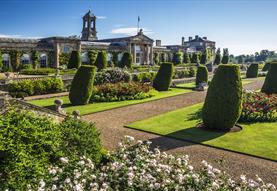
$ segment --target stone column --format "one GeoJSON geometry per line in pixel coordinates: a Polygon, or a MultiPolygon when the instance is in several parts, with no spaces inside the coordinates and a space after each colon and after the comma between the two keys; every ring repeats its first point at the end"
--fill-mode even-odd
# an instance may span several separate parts
{"type": "Polygon", "coordinates": [[[58,68],[59,66],[59,56],[60,52],[59,43],[55,43],[54,50],[54,55],[55,67],[58,68]]]}
{"type": "Polygon", "coordinates": [[[149,45],[146,45],[146,64],[149,65],[150,64],[149,61],[149,54],[150,56],[149,49],[149,45]]]}
{"type": "Polygon", "coordinates": [[[151,45],[150,50],[150,65],[153,65],[153,45],[151,45]]]}
{"type": "Polygon", "coordinates": [[[133,63],[136,64],[136,46],[137,45],[133,44],[133,63]]]}

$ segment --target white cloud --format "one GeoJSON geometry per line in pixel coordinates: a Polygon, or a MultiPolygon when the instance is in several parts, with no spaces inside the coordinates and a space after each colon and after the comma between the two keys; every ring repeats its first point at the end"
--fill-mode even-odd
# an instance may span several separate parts
{"type": "MultiPolygon", "coordinates": [[[[131,36],[137,34],[137,29],[138,31],[137,27],[125,27],[123,28],[117,28],[112,30],[111,33],[114,34],[118,34],[131,36]]],[[[141,28],[143,29],[143,33],[147,35],[150,34],[154,33],[150,30],[146,28],[141,28]]]]}
{"type": "Polygon", "coordinates": [[[35,39],[44,38],[42,37],[37,37],[33,36],[35,37],[30,36],[16,35],[2,34],[0,34],[0,38],[18,38],[31,39],[35,39]]]}
{"type": "Polygon", "coordinates": [[[97,19],[107,19],[107,17],[105,16],[97,16],[97,19]]]}

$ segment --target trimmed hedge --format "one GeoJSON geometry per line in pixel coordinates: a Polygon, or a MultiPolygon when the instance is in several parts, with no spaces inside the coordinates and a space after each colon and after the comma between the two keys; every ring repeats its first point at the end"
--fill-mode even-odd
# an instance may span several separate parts
{"type": "Polygon", "coordinates": [[[131,75],[130,73],[119,68],[113,68],[111,69],[107,69],[96,73],[95,79],[94,81],[94,85],[101,85],[107,83],[114,83],[125,82],[127,83],[131,81],[131,75]]]}
{"type": "Polygon", "coordinates": [[[204,125],[209,128],[214,129],[224,130],[228,130],[233,127],[239,118],[242,110],[242,84],[240,74],[239,66],[230,64],[219,65],[219,66],[213,78],[209,87],[203,108],[202,114],[203,120],[204,125]]]}
{"type": "Polygon", "coordinates": [[[208,83],[208,71],[206,66],[203,65],[199,65],[201,66],[198,66],[196,76],[196,86],[197,86],[201,83],[208,83]]]}
{"type": "Polygon", "coordinates": [[[174,67],[172,63],[162,63],[156,76],[153,82],[153,86],[156,90],[161,91],[168,91],[169,88],[172,80],[174,69],[174,67]]]}
{"type": "Polygon", "coordinates": [[[84,105],[88,103],[90,98],[92,94],[93,88],[94,79],[96,71],[96,67],[95,66],[87,65],[82,65],[78,70],[75,75],[72,82],[69,94],[69,99],[72,105],[84,105]]]}
{"type": "Polygon", "coordinates": [[[269,68],[268,72],[265,79],[263,86],[261,90],[261,92],[263,92],[267,94],[276,94],[277,92],[277,62],[269,64],[270,65],[269,68]]]}
{"type": "Polygon", "coordinates": [[[31,75],[45,75],[54,74],[56,73],[56,69],[52,68],[40,68],[36,69],[22,69],[20,72],[20,74],[31,75]]]}
{"type": "Polygon", "coordinates": [[[132,68],[132,64],[133,60],[132,56],[129,52],[125,52],[123,55],[121,60],[119,64],[119,67],[122,68],[126,67],[131,69],[132,68]]]}
{"type": "Polygon", "coordinates": [[[10,83],[7,88],[11,96],[19,98],[22,98],[28,96],[36,95],[40,95],[54,93],[62,92],[64,90],[64,86],[63,81],[59,78],[45,78],[47,79],[33,80],[26,80],[15,82],[10,83]]]}
{"type": "Polygon", "coordinates": [[[106,52],[102,51],[100,51],[99,53],[98,51],[97,57],[95,63],[96,68],[97,66],[98,71],[100,71],[106,68],[108,63],[107,62],[107,56],[106,52]]]}
{"type": "Polygon", "coordinates": [[[267,62],[267,64],[266,62],[262,69],[262,71],[268,71],[270,66],[270,63],[267,62]]]}
{"type": "Polygon", "coordinates": [[[70,57],[68,65],[68,69],[72,69],[74,68],[78,69],[80,67],[81,63],[81,59],[80,52],[78,51],[72,51],[70,57]]]}
{"type": "Polygon", "coordinates": [[[152,82],[153,82],[154,79],[157,73],[155,72],[141,72],[143,73],[139,73],[133,74],[132,80],[135,82],[145,83],[152,82]]]}
{"type": "Polygon", "coordinates": [[[249,78],[257,78],[258,76],[258,71],[259,65],[256,63],[252,63],[248,68],[246,73],[246,77],[249,78]]]}

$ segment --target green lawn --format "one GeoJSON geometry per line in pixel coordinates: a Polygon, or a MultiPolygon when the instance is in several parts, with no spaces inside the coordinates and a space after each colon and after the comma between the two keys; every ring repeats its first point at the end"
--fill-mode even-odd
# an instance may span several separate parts
{"type": "Polygon", "coordinates": [[[240,124],[243,128],[242,132],[228,133],[212,132],[194,127],[201,122],[200,117],[201,113],[202,103],[195,105],[170,112],[144,120],[130,124],[128,127],[157,134],[204,144],[221,148],[253,155],[274,160],[277,160],[277,122],[273,123],[262,123],[244,124],[240,124]]]}
{"type": "MultiPolygon", "coordinates": [[[[129,105],[147,102],[147,101],[151,101],[164,98],[178,95],[188,93],[193,91],[194,83],[186,83],[186,84],[179,88],[171,88],[170,91],[159,92],[154,96],[153,97],[141,100],[133,100],[114,102],[102,102],[79,106],[72,106],[69,101],[68,96],[60,97],[59,99],[62,99],[64,104],[63,105],[63,106],[66,111],[66,112],[70,113],[75,110],[79,110],[82,116],[83,115],[111,109],[129,105]]],[[[50,108],[53,108],[53,104],[55,99],[57,99],[58,98],[48,98],[50,99],[46,99],[30,101],[28,102],[39,106],[50,108]]]]}

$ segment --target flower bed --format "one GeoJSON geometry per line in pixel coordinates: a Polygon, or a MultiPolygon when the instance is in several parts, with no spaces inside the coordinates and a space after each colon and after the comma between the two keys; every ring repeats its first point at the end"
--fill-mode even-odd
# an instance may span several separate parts
{"type": "Polygon", "coordinates": [[[116,84],[106,84],[97,86],[94,91],[92,95],[91,100],[93,102],[110,102],[115,101],[134,100],[143,99],[148,98],[153,96],[153,91],[151,86],[147,84],[133,83],[118,83],[116,84]]]}
{"type": "Polygon", "coordinates": [[[97,72],[95,77],[94,84],[95,85],[100,85],[110,83],[112,83],[127,82],[125,83],[130,82],[131,78],[131,77],[130,73],[126,71],[119,68],[114,68],[110,69],[107,69],[100,72],[97,72]]]}
{"type": "Polygon", "coordinates": [[[240,119],[240,121],[245,122],[272,122],[277,121],[277,96],[275,95],[269,95],[259,92],[244,92],[243,101],[243,106],[242,113],[240,119]]]}
{"type": "Polygon", "coordinates": [[[193,191],[206,190],[211,190],[215,191],[224,190],[228,191],[235,190],[243,190],[247,191],[262,190],[277,190],[273,184],[263,182],[263,180],[257,176],[256,180],[247,179],[245,175],[241,175],[239,180],[234,180],[227,174],[209,164],[205,161],[202,161],[200,169],[196,170],[190,164],[189,158],[187,155],[179,157],[163,153],[158,149],[150,150],[150,142],[135,141],[133,137],[126,136],[119,148],[115,153],[107,157],[106,162],[98,166],[94,165],[89,158],[81,157],[78,163],[72,162],[66,158],[61,158],[60,165],[49,168],[49,179],[40,181],[39,186],[39,190],[68,190],[72,191],[83,190],[148,190],[189,190],[193,191]],[[135,147],[131,145],[136,144],[135,147]]]}

